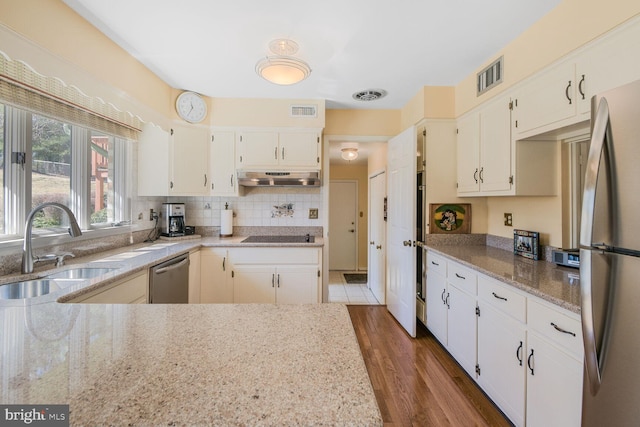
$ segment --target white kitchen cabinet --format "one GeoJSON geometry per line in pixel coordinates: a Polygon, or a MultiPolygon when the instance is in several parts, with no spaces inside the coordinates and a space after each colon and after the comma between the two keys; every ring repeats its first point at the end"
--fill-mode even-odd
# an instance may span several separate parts
{"type": "Polygon", "coordinates": [[[232,196],[234,197],[239,195],[236,176],[235,159],[235,131],[217,131],[212,132],[209,150],[209,154],[210,196],[232,196]]]}
{"type": "Polygon", "coordinates": [[[177,125],[169,132],[165,132],[160,128],[151,124],[145,124],[138,140],[138,196],[198,196],[208,194],[208,136],[209,132],[206,128],[177,125]]]}
{"type": "Polygon", "coordinates": [[[188,302],[191,304],[200,302],[201,276],[201,254],[199,250],[189,253],[189,279],[188,302]]]}
{"type": "Polygon", "coordinates": [[[229,256],[233,263],[232,277],[233,283],[233,303],[260,303],[301,304],[318,303],[322,301],[321,290],[321,250],[317,248],[282,248],[272,247],[270,248],[231,248],[228,252],[229,256]]]}
{"type": "Polygon", "coordinates": [[[201,268],[200,303],[234,303],[234,291],[229,258],[227,248],[221,248],[205,247],[201,249],[201,268]]]}
{"type": "Polygon", "coordinates": [[[514,292],[492,279],[479,274],[478,281],[479,308],[478,325],[478,383],[507,416],[518,426],[524,425],[525,415],[525,371],[527,343],[526,338],[526,299],[521,295],[514,292]]]}
{"type": "Polygon", "coordinates": [[[175,125],[173,129],[173,137],[171,154],[172,164],[172,178],[169,186],[171,195],[192,196],[198,196],[207,195],[209,191],[208,159],[209,141],[209,132],[207,128],[202,127],[175,125]]]}
{"type": "Polygon", "coordinates": [[[148,271],[146,270],[134,274],[90,293],[88,293],[71,301],[71,302],[76,303],[120,304],[144,304],[148,302],[148,294],[149,282],[148,271]]]}
{"type": "Polygon", "coordinates": [[[527,411],[526,422],[527,427],[560,426],[581,426],[581,414],[583,370],[582,332],[579,317],[575,314],[539,301],[528,300],[529,328],[526,367],[527,374],[526,403],[527,411]]]}
{"type": "Polygon", "coordinates": [[[446,277],[446,260],[430,251],[428,251],[427,256],[426,287],[426,325],[433,335],[446,347],[447,345],[447,320],[448,310],[447,303],[448,293],[446,277]]]}
{"type": "Polygon", "coordinates": [[[475,378],[476,374],[475,370],[476,366],[477,348],[476,309],[476,296],[463,291],[449,282],[448,285],[448,299],[447,348],[452,355],[471,377],[475,378]]]}
{"type": "Polygon", "coordinates": [[[478,175],[480,170],[480,115],[478,111],[474,111],[458,119],[457,126],[457,191],[459,196],[463,196],[469,194],[479,193],[480,189],[480,183],[478,175]]]}
{"type": "Polygon", "coordinates": [[[246,130],[239,132],[237,147],[237,168],[246,170],[266,168],[279,169],[300,169],[311,170],[320,169],[320,133],[315,130],[284,131],[270,130],[246,130]]]}

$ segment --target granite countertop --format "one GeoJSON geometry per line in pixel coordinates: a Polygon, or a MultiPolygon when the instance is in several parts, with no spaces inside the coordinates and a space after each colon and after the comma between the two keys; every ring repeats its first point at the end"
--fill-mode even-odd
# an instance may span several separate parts
{"type": "Polygon", "coordinates": [[[53,302],[44,304],[0,307],[0,323],[3,333],[1,403],[6,404],[69,404],[71,425],[340,425],[367,426],[382,425],[382,420],[346,307],[338,304],[299,305],[204,305],[138,305],[64,304],[53,302]]]}
{"type": "Polygon", "coordinates": [[[485,245],[430,245],[426,248],[489,276],[576,313],[580,313],[580,299],[579,270],[560,266],[549,262],[532,260],[517,256],[509,251],[485,245]]]}

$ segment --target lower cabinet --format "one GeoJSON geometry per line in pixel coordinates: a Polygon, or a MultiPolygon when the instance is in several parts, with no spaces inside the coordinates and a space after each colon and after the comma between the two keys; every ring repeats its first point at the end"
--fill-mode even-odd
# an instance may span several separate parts
{"type": "Polygon", "coordinates": [[[228,252],[227,248],[214,248],[209,247],[201,249],[201,269],[200,292],[200,303],[234,303],[233,285],[228,257],[228,252]]]}
{"type": "Polygon", "coordinates": [[[280,248],[274,247],[248,248],[228,247],[201,248],[201,272],[200,303],[264,303],[295,304],[318,303],[322,301],[321,287],[322,253],[320,248],[280,248]]]}
{"type": "Polygon", "coordinates": [[[91,293],[84,295],[73,300],[70,302],[77,303],[121,304],[144,304],[148,302],[148,294],[149,280],[148,271],[145,270],[113,283],[91,293]]]}
{"type": "Polygon", "coordinates": [[[189,304],[200,303],[201,273],[201,255],[199,249],[198,251],[190,252],[189,255],[189,279],[188,302],[189,304]]]}
{"type": "Polygon", "coordinates": [[[579,315],[525,293],[499,281],[474,272],[456,262],[428,251],[427,264],[427,327],[451,354],[516,426],[579,426],[581,421],[581,408],[583,361],[581,326],[579,315]],[[477,276],[477,295],[473,290],[477,276]]]}

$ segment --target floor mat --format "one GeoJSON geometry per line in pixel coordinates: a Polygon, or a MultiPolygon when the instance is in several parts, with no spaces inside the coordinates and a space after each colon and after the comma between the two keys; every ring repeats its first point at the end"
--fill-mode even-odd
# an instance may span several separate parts
{"type": "Polygon", "coordinates": [[[349,284],[366,284],[367,282],[367,275],[366,273],[362,274],[345,274],[347,273],[343,274],[345,281],[349,284]]]}

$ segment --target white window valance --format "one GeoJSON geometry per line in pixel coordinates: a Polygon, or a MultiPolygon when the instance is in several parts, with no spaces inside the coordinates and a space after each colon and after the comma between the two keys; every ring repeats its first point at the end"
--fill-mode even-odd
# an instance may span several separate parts
{"type": "Polygon", "coordinates": [[[129,139],[137,139],[137,133],[142,129],[142,121],[136,116],[128,112],[121,110],[97,97],[91,97],[85,94],[76,87],[67,84],[58,78],[42,75],[34,70],[27,64],[18,60],[13,60],[0,51],[0,101],[19,108],[45,115],[70,123],[102,131],[129,139]]]}

